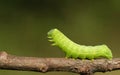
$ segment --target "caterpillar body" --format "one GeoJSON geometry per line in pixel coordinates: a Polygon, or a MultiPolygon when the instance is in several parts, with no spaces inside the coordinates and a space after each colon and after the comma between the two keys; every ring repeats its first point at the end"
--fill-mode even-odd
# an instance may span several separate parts
{"type": "Polygon", "coordinates": [[[90,59],[103,58],[112,59],[112,53],[110,49],[105,45],[90,46],[80,45],[72,41],[63,34],[62,32],[55,28],[55,29],[50,30],[48,33],[48,37],[50,42],[53,42],[52,46],[53,45],[54,47],[54,45],[59,47],[59,49],[60,47],[62,51],[65,52],[67,58],[73,58],[77,59],[75,58],[84,59],[90,59]]]}

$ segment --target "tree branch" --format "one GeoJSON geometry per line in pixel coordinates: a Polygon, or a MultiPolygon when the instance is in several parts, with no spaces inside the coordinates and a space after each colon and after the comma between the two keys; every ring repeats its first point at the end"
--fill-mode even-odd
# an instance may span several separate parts
{"type": "Polygon", "coordinates": [[[30,71],[42,72],[57,71],[64,71],[78,73],[82,75],[91,75],[96,72],[105,72],[114,70],[118,70],[119,69],[120,71],[120,58],[115,58],[111,60],[105,59],[98,59],[91,61],[93,60],[85,60],[75,59],[77,60],[73,59],[59,58],[44,58],[28,57],[24,57],[16,56],[8,54],[5,52],[0,52],[0,69],[11,70],[15,70],[30,71]]]}

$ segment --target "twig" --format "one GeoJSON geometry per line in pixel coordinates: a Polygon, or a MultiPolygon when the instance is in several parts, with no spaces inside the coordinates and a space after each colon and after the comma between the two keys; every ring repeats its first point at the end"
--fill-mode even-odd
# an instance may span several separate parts
{"type": "Polygon", "coordinates": [[[8,54],[5,52],[0,52],[0,69],[11,70],[15,70],[30,71],[43,72],[58,71],[64,71],[78,73],[82,75],[93,75],[93,73],[98,72],[104,72],[116,70],[120,70],[120,58],[115,58],[111,60],[105,59],[97,59],[93,61],[89,60],[82,60],[78,59],[74,60],[75,59],[58,58],[45,58],[29,57],[24,57],[16,56],[8,54]]]}

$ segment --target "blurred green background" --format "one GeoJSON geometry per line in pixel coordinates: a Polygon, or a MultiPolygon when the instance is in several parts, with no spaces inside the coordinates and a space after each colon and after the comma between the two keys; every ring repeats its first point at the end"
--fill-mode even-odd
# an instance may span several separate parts
{"type": "MultiPolygon", "coordinates": [[[[51,47],[49,42],[47,40],[47,33],[50,29],[57,28],[60,30],[72,40],[80,44],[90,45],[107,44],[111,49],[113,53],[114,58],[119,57],[120,57],[120,43],[119,45],[120,39],[120,0],[68,0],[0,0],[0,48],[1,52],[3,50],[11,54],[22,56],[44,57],[64,57],[64,54],[59,48],[55,47],[51,47]]],[[[34,72],[22,71],[0,70],[0,74],[3,75],[14,75],[12,74],[21,75],[62,75],[79,75],[77,74],[65,72],[51,72],[43,74],[43,73],[34,72]]],[[[114,75],[112,74],[119,75],[120,71],[112,71],[114,72],[102,73],[97,73],[94,75],[114,75]]]]}

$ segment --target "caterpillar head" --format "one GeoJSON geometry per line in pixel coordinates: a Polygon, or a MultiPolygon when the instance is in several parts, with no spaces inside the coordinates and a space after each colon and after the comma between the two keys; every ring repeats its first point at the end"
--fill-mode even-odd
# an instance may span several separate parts
{"type": "Polygon", "coordinates": [[[57,45],[54,40],[57,38],[53,38],[57,35],[58,29],[54,28],[56,29],[52,29],[47,33],[48,35],[49,40],[47,41],[53,42],[52,46],[57,45]]]}

